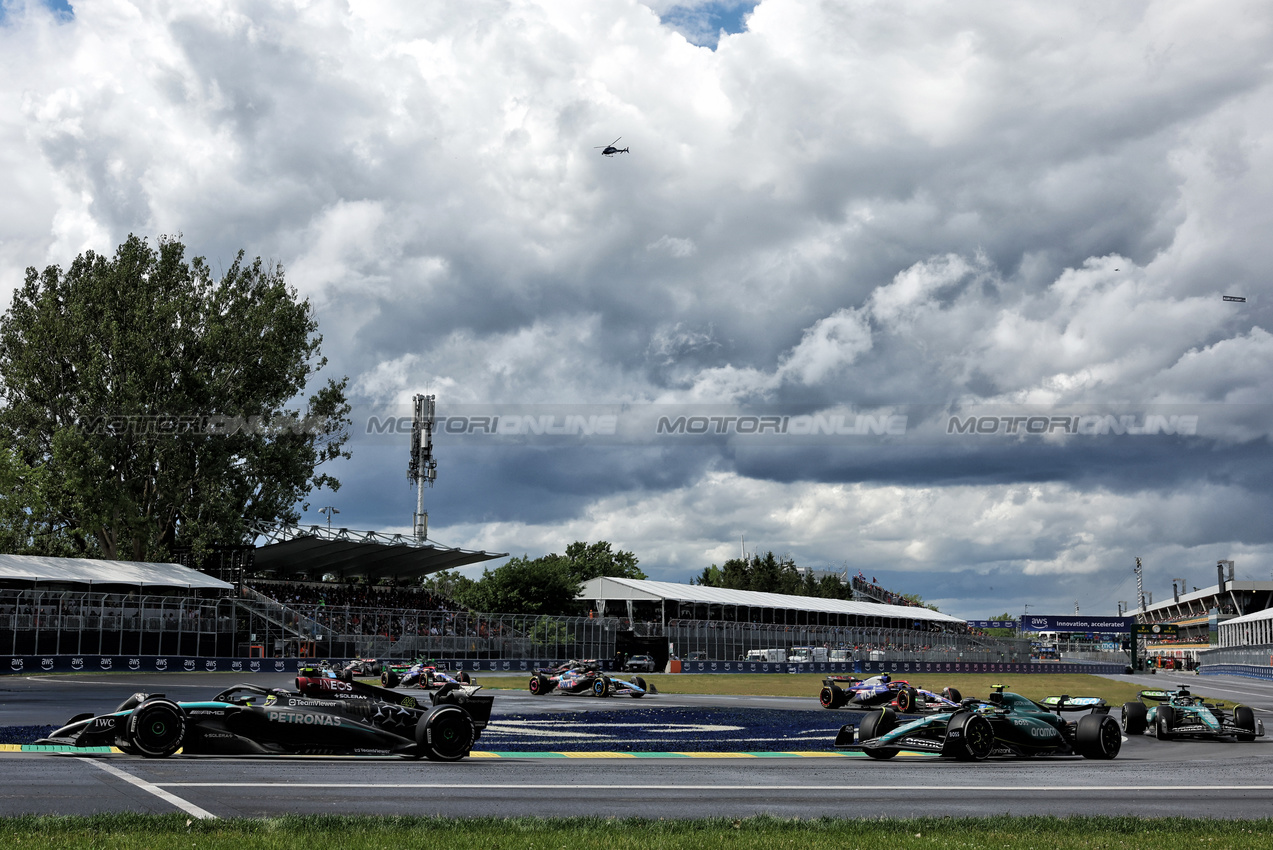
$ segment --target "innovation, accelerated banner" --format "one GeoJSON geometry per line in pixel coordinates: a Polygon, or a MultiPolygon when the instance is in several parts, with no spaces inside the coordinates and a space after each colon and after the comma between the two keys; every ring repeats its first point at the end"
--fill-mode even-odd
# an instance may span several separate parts
{"type": "Polygon", "coordinates": [[[1100,633],[1129,633],[1135,618],[1127,617],[1086,617],[1070,615],[1028,615],[1021,618],[1021,631],[1038,632],[1077,632],[1100,633]]]}

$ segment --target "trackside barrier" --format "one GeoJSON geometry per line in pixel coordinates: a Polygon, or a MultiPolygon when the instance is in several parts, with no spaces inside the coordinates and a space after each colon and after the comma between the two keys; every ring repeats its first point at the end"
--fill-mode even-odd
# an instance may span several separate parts
{"type": "Polygon", "coordinates": [[[1202,665],[1198,670],[1199,675],[1230,675],[1269,680],[1273,680],[1273,667],[1265,666],[1228,664],[1202,665]]]}
{"type": "Polygon", "coordinates": [[[1124,672],[1126,665],[1054,662],[1042,663],[1010,662],[990,662],[866,661],[844,662],[730,662],[697,661],[681,663],[682,673],[788,673],[865,674],[872,675],[885,672],[895,675],[929,673],[995,673],[1018,674],[1041,673],[1076,673],[1111,674],[1124,672]]]}
{"type": "MultiPolygon", "coordinates": [[[[1084,673],[1099,674],[1122,673],[1125,667],[1116,664],[988,662],[931,662],[879,661],[787,663],[779,662],[697,662],[680,662],[683,673],[763,673],[874,674],[885,672],[897,675],[932,673],[993,673],[1016,674],[1045,673],[1084,673]]],[[[19,674],[87,672],[177,672],[294,673],[316,661],[308,658],[251,658],[160,656],[11,656],[7,664],[0,660],[0,673],[19,674]]],[[[527,672],[561,663],[562,659],[436,659],[437,664],[448,669],[476,672],[527,672]]],[[[1204,673],[1228,673],[1273,679],[1273,668],[1245,667],[1241,665],[1213,665],[1202,669],[1204,673]],[[1255,671],[1264,670],[1266,674],[1235,672],[1238,668],[1255,671]]],[[[602,661],[601,668],[608,671],[614,668],[610,661],[602,661]]],[[[334,664],[341,664],[350,659],[329,659],[334,664]]]]}
{"type": "MultiPolygon", "coordinates": [[[[318,660],[311,658],[259,658],[159,656],[96,656],[10,656],[6,664],[0,656],[0,673],[17,674],[91,672],[186,672],[281,673],[294,674],[302,667],[313,665],[318,660]]],[[[540,667],[550,667],[562,662],[558,659],[477,660],[457,660],[437,659],[437,664],[447,669],[477,672],[529,672],[540,667]]],[[[352,659],[328,659],[332,665],[341,665],[352,659]]],[[[609,662],[601,662],[602,669],[609,670],[614,666],[609,662]]]]}

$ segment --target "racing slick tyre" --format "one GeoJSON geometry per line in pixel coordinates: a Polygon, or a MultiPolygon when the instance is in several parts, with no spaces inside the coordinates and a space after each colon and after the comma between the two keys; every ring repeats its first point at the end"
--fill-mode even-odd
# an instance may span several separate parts
{"type": "Polygon", "coordinates": [[[456,676],[459,682],[466,684],[471,684],[471,678],[467,672],[461,671],[456,676]]]}
{"type": "Polygon", "coordinates": [[[162,758],[172,755],[181,747],[186,727],[185,714],[176,703],[165,699],[154,699],[147,701],[135,708],[129,716],[126,728],[127,741],[132,751],[151,758],[162,758]]]}
{"type": "Polygon", "coordinates": [[[957,759],[963,761],[978,761],[988,759],[994,748],[994,735],[992,726],[986,718],[967,711],[954,713],[947,725],[947,751],[957,759]]]}
{"type": "Polygon", "coordinates": [[[599,675],[594,681],[592,687],[592,691],[595,697],[604,698],[610,696],[611,685],[608,678],[599,675]]]}
{"type": "Polygon", "coordinates": [[[1114,759],[1121,749],[1122,735],[1120,724],[1107,714],[1088,714],[1079,719],[1075,733],[1075,751],[1084,758],[1097,759],[1114,759]]]}
{"type": "MultiPolygon", "coordinates": [[[[876,711],[871,711],[865,715],[858,729],[858,737],[859,743],[879,737],[896,728],[899,722],[896,714],[893,709],[886,707],[876,711]]],[[[898,754],[898,749],[892,748],[863,749],[870,758],[883,760],[890,759],[898,754]]]]}
{"type": "Polygon", "coordinates": [[[383,687],[390,688],[394,688],[399,684],[400,678],[398,674],[391,670],[384,670],[381,675],[381,682],[383,687]]]}
{"type": "Polygon", "coordinates": [[[379,676],[383,671],[382,664],[377,663],[370,666],[370,675],[375,676],[379,676]]]}
{"type": "Polygon", "coordinates": [[[551,690],[550,683],[547,677],[541,674],[537,674],[532,676],[529,682],[529,690],[532,695],[542,695],[546,694],[551,690]]]}
{"type": "Polygon", "coordinates": [[[352,683],[354,677],[352,669],[342,669],[339,673],[337,677],[341,682],[352,683]]]}
{"type": "Polygon", "coordinates": [[[1156,714],[1155,729],[1155,737],[1159,740],[1171,740],[1173,736],[1171,731],[1174,724],[1175,716],[1174,708],[1165,705],[1159,707],[1156,714]]]}
{"type": "Polygon", "coordinates": [[[1122,708],[1121,719],[1122,730],[1128,735],[1139,735],[1144,733],[1148,727],[1147,720],[1147,706],[1143,703],[1138,701],[1125,703],[1122,708]]]}
{"type": "Polygon", "coordinates": [[[645,680],[639,676],[633,676],[631,682],[641,691],[632,691],[629,695],[633,698],[640,698],[644,696],[644,692],[647,691],[647,685],[645,680]]]}
{"type": "Polygon", "coordinates": [[[895,698],[895,702],[899,711],[903,713],[908,713],[913,710],[917,701],[917,691],[913,688],[901,688],[895,698]]]}
{"type": "Polygon", "coordinates": [[[1234,708],[1233,715],[1233,723],[1242,730],[1247,730],[1236,735],[1237,740],[1247,742],[1256,740],[1256,722],[1253,710],[1249,706],[1239,705],[1234,708]]]}
{"type": "Polygon", "coordinates": [[[836,709],[843,705],[846,700],[843,693],[843,690],[833,685],[827,685],[822,688],[819,694],[819,701],[824,709],[836,709]]]}
{"type": "Polygon", "coordinates": [[[417,722],[415,733],[416,743],[428,759],[436,761],[458,761],[468,755],[475,740],[475,732],[471,717],[463,708],[455,705],[443,704],[432,708],[417,722]]]}
{"type": "Polygon", "coordinates": [[[957,689],[949,686],[942,689],[941,695],[952,702],[959,703],[962,699],[962,693],[957,689]]]}

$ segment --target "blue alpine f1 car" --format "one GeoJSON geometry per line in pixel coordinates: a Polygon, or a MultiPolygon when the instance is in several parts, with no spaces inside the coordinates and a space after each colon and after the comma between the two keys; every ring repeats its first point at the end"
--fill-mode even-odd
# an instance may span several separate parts
{"type": "Polygon", "coordinates": [[[1122,735],[1118,722],[1108,714],[1108,706],[1099,698],[1050,697],[1038,703],[1018,694],[1006,692],[1003,685],[997,685],[988,700],[964,699],[957,710],[930,715],[908,722],[901,722],[892,708],[884,707],[868,712],[856,730],[850,724],[842,727],[836,741],[836,748],[860,751],[875,759],[890,759],[902,752],[923,753],[975,762],[995,756],[1075,755],[1095,759],[1113,759],[1121,749],[1122,735]],[[1064,713],[1085,712],[1077,721],[1065,720],[1064,713]]]}
{"type": "Polygon", "coordinates": [[[829,676],[823,680],[823,687],[819,695],[820,704],[826,709],[858,708],[890,705],[902,713],[944,711],[958,709],[962,696],[956,688],[948,687],[937,693],[915,686],[904,680],[895,680],[887,672],[865,679],[849,676],[829,676]]]}

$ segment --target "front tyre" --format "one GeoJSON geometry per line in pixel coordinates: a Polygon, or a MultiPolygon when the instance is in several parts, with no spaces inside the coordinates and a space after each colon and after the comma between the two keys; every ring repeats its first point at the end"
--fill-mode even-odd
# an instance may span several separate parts
{"type": "Polygon", "coordinates": [[[459,761],[468,755],[476,737],[471,717],[463,708],[448,703],[434,707],[417,722],[415,733],[416,743],[428,759],[435,761],[459,761]]]}
{"type": "Polygon", "coordinates": [[[1075,751],[1084,758],[1097,759],[1114,759],[1121,749],[1122,735],[1120,724],[1107,714],[1088,714],[1079,719],[1075,733],[1075,751]]]}
{"type": "Polygon", "coordinates": [[[961,692],[956,688],[950,686],[943,688],[942,696],[952,702],[957,703],[961,702],[962,698],[961,692]]]}
{"type": "Polygon", "coordinates": [[[1240,705],[1235,707],[1233,714],[1233,724],[1245,731],[1239,732],[1236,736],[1238,741],[1248,742],[1256,740],[1256,719],[1253,711],[1249,706],[1240,705]]]}
{"type": "MultiPolygon", "coordinates": [[[[883,736],[897,727],[899,723],[897,716],[893,709],[885,707],[867,714],[858,727],[858,742],[862,743],[883,736]]],[[[863,752],[871,758],[879,760],[886,760],[894,757],[900,752],[897,748],[881,747],[879,748],[864,748],[863,752]]]]}
{"type": "Polygon", "coordinates": [[[978,761],[987,759],[993,751],[994,747],[993,729],[989,721],[980,715],[969,712],[958,712],[952,716],[947,726],[947,743],[945,754],[953,755],[957,759],[963,761],[978,761]]]}
{"type": "Polygon", "coordinates": [[[1174,737],[1171,730],[1174,725],[1175,715],[1174,709],[1170,706],[1163,706],[1159,707],[1156,713],[1155,726],[1155,735],[1158,740],[1170,740],[1174,737]]]}
{"type": "Polygon", "coordinates": [[[592,687],[593,695],[599,698],[604,698],[610,696],[610,682],[605,676],[599,676],[594,681],[592,687]]]}
{"type": "Polygon", "coordinates": [[[636,686],[640,691],[632,691],[628,694],[633,698],[640,698],[644,696],[644,692],[648,690],[646,682],[641,676],[633,676],[631,680],[632,684],[636,686]]]}
{"type": "Polygon", "coordinates": [[[131,750],[147,757],[162,758],[172,755],[181,747],[186,727],[185,714],[176,703],[165,699],[154,699],[145,702],[133,710],[129,717],[126,729],[127,740],[131,750]]]}

